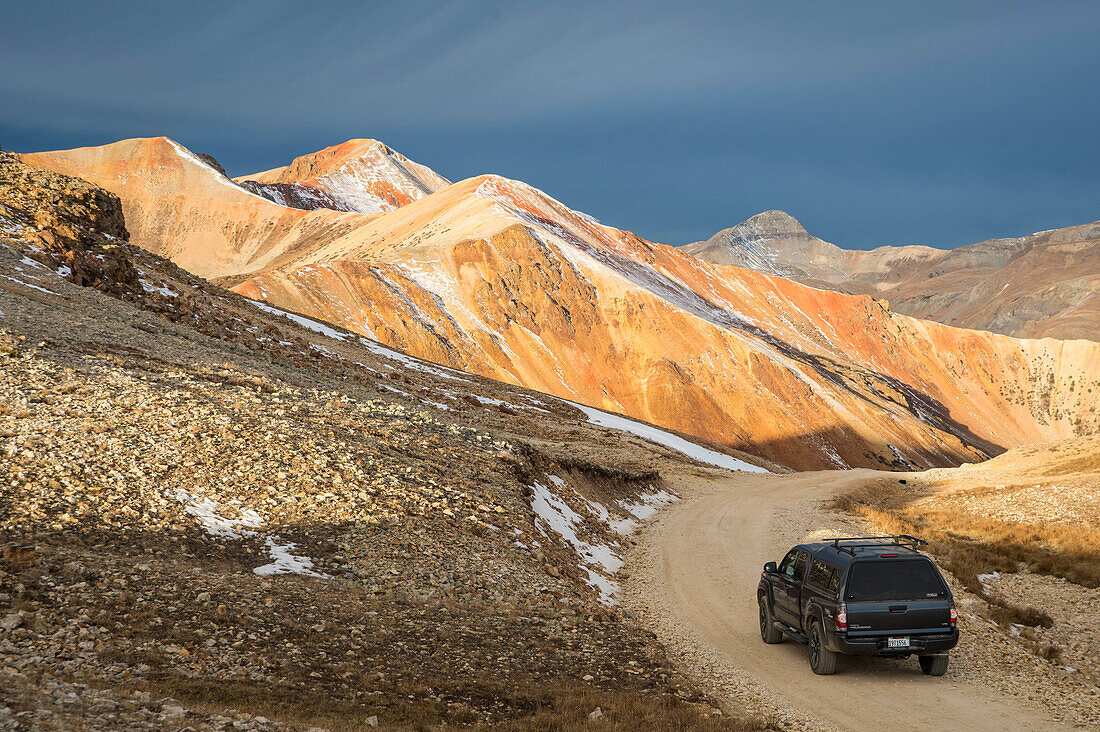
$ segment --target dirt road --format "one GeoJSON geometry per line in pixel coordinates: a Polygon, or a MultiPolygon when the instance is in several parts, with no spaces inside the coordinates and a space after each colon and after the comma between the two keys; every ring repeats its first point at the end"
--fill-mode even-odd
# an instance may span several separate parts
{"type": "Polygon", "coordinates": [[[685,500],[665,510],[643,537],[626,592],[626,604],[638,610],[663,638],[673,637],[682,662],[714,680],[719,674],[750,675],[749,685],[762,683],[780,708],[797,710],[791,718],[807,726],[858,730],[897,729],[1031,730],[1060,728],[1057,722],[1016,700],[948,675],[939,679],[923,676],[915,660],[842,659],[835,677],[814,676],[808,665],[805,647],[791,641],[774,647],[762,644],[756,620],[755,591],[762,564],[769,560],[778,560],[806,528],[790,527],[792,509],[799,518],[811,515],[820,499],[877,475],[872,471],[832,471],[775,476],[739,475],[683,476],[675,480],[685,500]]]}

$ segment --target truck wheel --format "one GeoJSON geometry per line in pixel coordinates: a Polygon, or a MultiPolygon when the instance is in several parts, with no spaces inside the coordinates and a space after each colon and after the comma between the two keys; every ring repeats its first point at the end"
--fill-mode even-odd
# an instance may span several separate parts
{"type": "Polygon", "coordinates": [[[811,625],[809,637],[809,660],[812,671],[819,675],[830,675],[835,673],[838,654],[825,648],[824,635],[819,622],[815,621],[811,625]]]}
{"type": "Polygon", "coordinates": [[[759,597],[759,616],[760,632],[762,640],[767,644],[776,644],[780,643],[784,640],[784,636],[782,632],[776,628],[769,609],[766,597],[763,595],[759,597]]]}
{"type": "Polygon", "coordinates": [[[922,655],[918,657],[919,662],[922,672],[927,675],[934,676],[943,676],[946,672],[948,668],[949,660],[948,654],[940,655],[922,655]]]}

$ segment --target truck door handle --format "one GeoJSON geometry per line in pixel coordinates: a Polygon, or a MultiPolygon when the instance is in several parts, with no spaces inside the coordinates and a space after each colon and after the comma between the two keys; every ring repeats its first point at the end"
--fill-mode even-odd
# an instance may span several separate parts
{"type": "Polygon", "coordinates": [[[908,606],[904,605],[894,605],[889,607],[889,611],[892,613],[901,613],[906,612],[908,606]]]}

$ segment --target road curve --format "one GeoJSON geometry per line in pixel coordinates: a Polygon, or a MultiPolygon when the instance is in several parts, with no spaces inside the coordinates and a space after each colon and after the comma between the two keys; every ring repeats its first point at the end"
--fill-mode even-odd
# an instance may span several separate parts
{"type": "Polygon", "coordinates": [[[961,729],[966,730],[1045,730],[1062,728],[1056,721],[1018,701],[948,676],[940,678],[925,677],[914,658],[904,662],[867,659],[841,660],[836,676],[815,676],[808,666],[805,647],[791,641],[775,646],[764,645],[759,637],[755,591],[763,562],[779,559],[787,549],[777,523],[776,511],[807,506],[834,492],[852,488],[876,474],[872,471],[827,471],[773,476],[738,475],[719,478],[697,474],[674,478],[685,500],[665,510],[641,541],[650,561],[640,562],[630,583],[643,586],[652,599],[642,604],[660,611],[699,646],[699,657],[716,658],[749,674],[768,686],[787,704],[823,724],[853,730],[892,729],[923,730],[961,729]]]}

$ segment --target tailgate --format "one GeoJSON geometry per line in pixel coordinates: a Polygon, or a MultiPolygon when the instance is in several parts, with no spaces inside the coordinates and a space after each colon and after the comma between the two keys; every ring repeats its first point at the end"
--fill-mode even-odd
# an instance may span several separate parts
{"type": "Polygon", "coordinates": [[[950,602],[945,599],[931,599],[908,601],[879,601],[847,602],[848,632],[850,636],[867,635],[889,635],[903,632],[907,635],[927,633],[942,633],[950,631],[950,602]]]}

